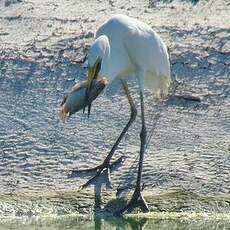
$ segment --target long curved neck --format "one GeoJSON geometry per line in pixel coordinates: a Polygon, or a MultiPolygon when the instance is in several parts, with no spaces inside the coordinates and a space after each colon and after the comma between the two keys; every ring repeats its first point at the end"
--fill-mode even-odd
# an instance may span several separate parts
{"type": "Polygon", "coordinates": [[[110,82],[111,80],[112,75],[111,70],[112,70],[111,65],[112,65],[111,60],[111,49],[110,44],[108,39],[108,42],[106,42],[104,53],[103,58],[102,56],[102,61],[101,66],[100,75],[105,78],[110,82]]]}

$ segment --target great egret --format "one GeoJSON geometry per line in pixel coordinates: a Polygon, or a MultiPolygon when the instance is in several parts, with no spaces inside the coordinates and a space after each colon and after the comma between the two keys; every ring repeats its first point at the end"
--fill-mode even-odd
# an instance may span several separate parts
{"type": "MultiPolygon", "coordinates": [[[[138,205],[144,211],[148,211],[148,207],[141,193],[141,186],[143,162],[146,142],[146,129],[144,107],[144,89],[148,87],[157,97],[161,97],[167,94],[171,79],[170,74],[170,64],[166,46],[158,34],[146,24],[136,19],[121,14],[110,17],[106,22],[102,24],[96,32],[94,41],[88,53],[88,93],[91,86],[92,80],[96,78],[106,78],[110,84],[115,79],[120,78],[131,109],[131,115],[129,121],[125,127],[109,153],[102,164],[92,169],[85,170],[87,171],[96,170],[96,175],[81,187],[84,188],[88,185],[106,169],[108,174],[111,167],[111,159],[118,145],[125,134],[136,117],[137,113],[133,100],[130,94],[126,80],[126,76],[132,76],[138,78],[141,107],[141,118],[142,126],[140,134],[140,151],[138,173],[135,190],[128,204],[117,213],[122,214],[125,210],[130,211],[138,205]]],[[[90,113],[90,105],[89,107],[88,114],[90,113]]]]}

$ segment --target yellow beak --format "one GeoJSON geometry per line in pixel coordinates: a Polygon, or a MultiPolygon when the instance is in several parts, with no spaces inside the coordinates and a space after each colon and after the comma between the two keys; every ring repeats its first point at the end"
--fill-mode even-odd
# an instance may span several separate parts
{"type": "MultiPolygon", "coordinates": [[[[91,88],[92,82],[95,76],[95,67],[93,66],[94,67],[89,67],[88,70],[87,85],[87,87],[85,97],[85,104],[87,104],[89,100],[89,92],[91,88]]],[[[90,102],[88,105],[88,117],[90,116],[91,104],[90,102]]],[[[83,114],[85,111],[85,107],[83,110],[83,114]]]]}
{"type": "Polygon", "coordinates": [[[86,93],[88,94],[90,90],[92,83],[93,80],[95,76],[95,70],[94,65],[93,67],[89,67],[88,70],[87,84],[87,88],[86,93]]]}
{"type": "MultiPolygon", "coordinates": [[[[87,86],[85,98],[85,102],[86,104],[88,103],[88,118],[90,114],[91,105],[92,104],[87,102],[89,102],[89,93],[91,89],[93,79],[97,78],[97,76],[100,70],[101,66],[101,61],[102,60],[98,59],[95,64],[94,66],[90,67],[88,67],[88,71],[87,86]]],[[[84,110],[83,108],[83,112],[84,114],[84,110]]]]}

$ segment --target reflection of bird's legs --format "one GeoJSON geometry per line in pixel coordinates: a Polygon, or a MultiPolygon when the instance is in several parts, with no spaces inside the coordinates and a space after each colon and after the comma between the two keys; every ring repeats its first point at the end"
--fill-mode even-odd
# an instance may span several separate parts
{"type": "Polygon", "coordinates": [[[127,124],[120,135],[115,143],[112,148],[110,152],[107,156],[102,164],[98,166],[91,169],[80,170],[76,170],[72,171],[72,175],[83,172],[87,172],[96,171],[96,174],[84,184],[81,187],[81,189],[85,188],[99,176],[100,176],[103,171],[106,170],[107,170],[107,174],[109,181],[110,179],[110,171],[111,167],[122,160],[122,157],[117,160],[111,164],[110,162],[113,155],[119,144],[121,140],[124,136],[135,119],[137,114],[137,111],[135,107],[134,103],[129,91],[127,83],[125,80],[121,80],[123,87],[123,88],[128,99],[129,105],[130,103],[131,113],[130,118],[127,124]]]}
{"type": "Polygon", "coordinates": [[[141,193],[141,186],[142,172],[144,156],[146,141],[146,129],[144,113],[144,109],[143,92],[140,92],[141,106],[141,115],[142,127],[140,135],[141,142],[140,151],[139,163],[137,180],[135,190],[130,200],[126,206],[122,209],[116,212],[115,214],[119,215],[126,211],[130,212],[136,207],[140,207],[142,211],[146,212],[149,210],[147,204],[144,199],[144,198],[141,193]]]}

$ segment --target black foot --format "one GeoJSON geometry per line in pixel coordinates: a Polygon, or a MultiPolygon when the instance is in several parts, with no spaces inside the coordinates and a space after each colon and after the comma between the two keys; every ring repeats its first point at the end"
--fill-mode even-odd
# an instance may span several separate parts
{"type": "Polygon", "coordinates": [[[110,172],[114,167],[122,162],[123,158],[124,157],[121,157],[115,161],[114,162],[110,164],[109,161],[105,161],[100,165],[96,167],[89,169],[77,170],[73,170],[70,175],[69,178],[77,177],[76,176],[82,173],[86,173],[95,172],[97,173],[92,177],[85,183],[79,187],[79,190],[81,190],[89,186],[94,180],[100,176],[104,173],[105,173],[107,179],[106,183],[107,187],[110,187],[111,189],[111,183],[110,172]]]}
{"type": "Polygon", "coordinates": [[[145,200],[141,193],[141,190],[139,189],[135,189],[134,193],[133,193],[132,197],[125,207],[120,210],[117,211],[113,214],[120,216],[118,215],[122,215],[124,212],[128,211],[126,212],[131,212],[137,207],[138,207],[144,212],[148,212],[149,210],[149,209],[145,200]]]}

